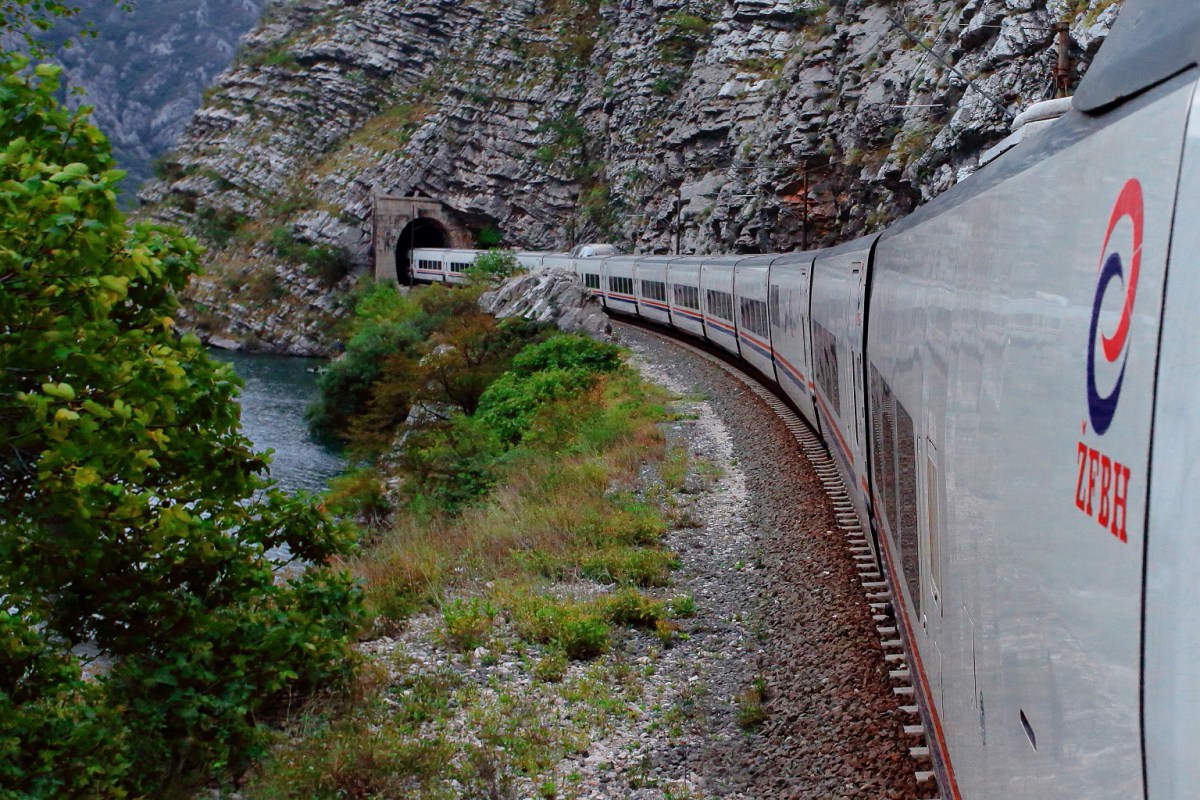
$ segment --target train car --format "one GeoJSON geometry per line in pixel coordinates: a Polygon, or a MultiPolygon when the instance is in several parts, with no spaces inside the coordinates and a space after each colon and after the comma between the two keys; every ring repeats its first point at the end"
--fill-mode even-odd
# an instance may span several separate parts
{"type": "Polygon", "coordinates": [[[601,282],[605,308],[613,312],[636,316],[638,309],[634,286],[634,266],[637,258],[633,256],[614,256],[596,261],[602,261],[601,282]]]}
{"type": "Polygon", "coordinates": [[[770,318],[776,380],[780,388],[814,429],[818,428],[816,409],[816,386],[813,378],[812,353],[809,339],[812,260],[812,254],[799,253],[779,256],[772,263],[769,274],[768,310],[770,318]]]}
{"type": "Polygon", "coordinates": [[[411,270],[413,280],[421,282],[445,282],[448,274],[445,265],[445,257],[446,249],[418,248],[412,250],[410,256],[412,265],[411,270]]]}
{"type": "Polygon", "coordinates": [[[544,269],[549,268],[560,268],[574,270],[576,260],[565,254],[546,254],[542,257],[540,266],[544,269]]]}
{"type": "Polygon", "coordinates": [[[734,284],[734,269],[741,257],[729,257],[709,256],[702,259],[700,274],[700,298],[703,312],[705,337],[713,344],[736,355],[740,355],[735,317],[734,284]]]}
{"type": "Polygon", "coordinates": [[[519,251],[514,254],[520,267],[525,271],[532,272],[543,268],[543,263],[548,254],[537,252],[519,251]]]}
{"type": "Polygon", "coordinates": [[[679,330],[701,338],[704,336],[704,321],[700,297],[700,275],[703,259],[695,257],[658,257],[667,259],[668,298],[672,325],[679,330]]]}
{"type": "Polygon", "coordinates": [[[820,429],[847,486],[859,517],[865,528],[869,523],[866,434],[863,410],[865,406],[863,375],[866,289],[874,237],[867,237],[815,254],[812,268],[810,333],[813,357],[813,371],[820,429]]]}
{"type": "Polygon", "coordinates": [[[1200,792],[1199,626],[1194,616],[1200,558],[1185,503],[1197,487],[1197,354],[1193,316],[1200,286],[1191,263],[1199,243],[1193,214],[1200,210],[1200,119],[1195,106],[1200,19],[1192,2],[1129,3],[1076,97],[1074,110],[880,237],[873,264],[867,342],[874,507],[885,559],[898,578],[900,628],[914,655],[913,672],[946,798],[1186,798],[1200,792]]]}
{"type": "Polygon", "coordinates": [[[603,304],[602,278],[604,259],[574,259],[572,268],[578,276],[585,290],[588,294],[598,297],[603,304]]]}
{"type": "Polygon", "coordinates": [[[660,258],[646,257],[635,260],[635,295],[637,299],[637,312],[640,317],[648,321],[671,325],[670,308],[667,297],[667,261],[660,258]]]}
{"type": "Polygon", "coordinates": [[[738,340],[742,358],[766,377],[777,382],[774,360],[767,300],[770,266],[777,256],[765,256],[752,256],[741,259],[734,266],[734,291],[736,302],[738,340]]]}

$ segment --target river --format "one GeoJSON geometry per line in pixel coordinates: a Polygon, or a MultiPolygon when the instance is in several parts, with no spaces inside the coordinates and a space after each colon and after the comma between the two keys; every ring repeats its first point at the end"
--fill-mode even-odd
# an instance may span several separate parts
{"type": "Polygon", "coordinates": [[[216,359],[230,364],[245,384],[241,394],[243,432],[259,450],[274,450],[270,472],[282,489],[295,490],[322,491],[328,479],[342,471],[345,461],[336,449],[314,439],[310,434],[304,418],[305,408],[318,396],[316,369],[325,363],[321,360],[249,354],[211,349],[210,354],[216,359]]]}

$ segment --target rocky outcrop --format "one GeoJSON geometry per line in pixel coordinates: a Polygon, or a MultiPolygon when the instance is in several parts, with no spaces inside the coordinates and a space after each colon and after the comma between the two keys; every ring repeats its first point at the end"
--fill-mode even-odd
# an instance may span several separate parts
{"type": "Polygon", "coordinates": [[[527,320],[544,324],[553,324],[563,332],[580,332],[597,339],[611,340],[612,329],[607,316],[598,301],[584,290],[575,273],[567,268],[548,268],[508,279],[495,289],[480,296],[480,308],[498,318],[521,317],[527,320]]]}
{"type": "Polygon", "coordinates": [[[191,325],[254,340],[267,348],[296,351],[298,337],[317,350],[329,345],[338,307],[329,301],[369,268],[372,193],[430,195],[458,210],[467,227],[524,249],[561,249],[586,238],[611,241],[638,252],[670,252],[678,239],[684,252],[764,252],[835,243],[881,227],[970,174],[983,151],[1007,134],[1011,116],[1051,92],[1057,23],[1068,25],[1073,82],[1079,78],[1119,9],[1115,0],[942,0],[797,2],[793,0],[522,0],[498,5],[487,0],[298,0],[269,6],[237,62],[220,80],[188,127],[171,178],[149,185],[142,196],[150,216],[184,226],[210,243],[210,275],[193,287],[191,325]],[[318,271],[302,256],[313,246],[344,252],[347,275],[318,271]]]}

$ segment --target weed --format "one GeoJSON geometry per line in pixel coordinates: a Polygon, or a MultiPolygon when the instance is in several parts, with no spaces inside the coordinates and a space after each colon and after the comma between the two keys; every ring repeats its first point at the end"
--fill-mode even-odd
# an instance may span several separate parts
{"type": "Polygon", "coordinates": [[[668,601],[667,606],[670,615],[675,618],[687,618],[694,617],[697,612],[697,608],[693,598],[689,595],[681,595],[675,597],[668,601]]]}
{"type": "Polygon", "coordinates": [[[464,652],[472,651],[486,643],[493,626],[496,609],[483,598],[471,598],[466,600],[458,599],[453,600],[443,606],[444,636],[448,644],[455,649],[464,652]]]}
{"type": "Polygon", "coordinates": [[[671,570],[677,566],[677,561],[673,554],[656,549],[641,547],[615,547],[597,551],[584,558],[581,565],[581,572],[585,577],[604,583],[630,584],[646,587],[659,587],[668,585],[671,570]]]}
{"type": "Polygon", "coordinates": [[[566,654],[559,650],[551,650],[535,662],[532,669],[532,673],[535,678],[543,682],[554,683],[561,681],[566,675],[568,664],[566,654]]]}
{"type": "Polygon", "coordinates": [[[751,730],[760,726],[768,718],[764,705],[766,698],[767,685],[765,679],[760,676],[755,678],[747,689],[737,696],[738,705],[736,720],[739,726],[746,730],[751,730]]]}
{"type": "Polygon", "coordinates": [[[616,625],[644,628],[654,628],[665,619],[666,611],[663,603],[655,600],[630,587],[622,589],[614,593],[601,598],[598,602],[606,620],[616,625]]]}

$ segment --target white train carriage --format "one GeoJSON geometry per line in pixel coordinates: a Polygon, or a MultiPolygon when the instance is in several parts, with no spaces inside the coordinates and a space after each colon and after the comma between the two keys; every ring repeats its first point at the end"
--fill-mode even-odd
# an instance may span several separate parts
{"type": "Polygon", "coordinates": [[[740,355],[738,344],[735,313],[736,307],[734,296],[734,268],[741,257],[726,257],[712,256],[703,258],[700,273],[700,297],[703,314],[705,336],[711,343],[736,355],[740,355]]]}
{"type": "Polygon", "coordinates": [[[602,306],[604,303],[604,295],[602,287],[603,281],[603,271],[604,261],[600,259],[574,259],[572,268],[578,276],[586,292],[600,299],[602,306]]]}
{"type": "Polygon", "coordinates": [[[868,237],[815,254],[812,267],[810,332],[814,364],[814,379],[820,429],[847,486],[863,526],[868,525],[867,443],[863,412],[864,404],[863,365],[866,286],[874,237],[868,237]]]}
{"type": "Polygon", "coordinates": [[[775,372],[777,383],[813,428],[818,427],[811,349],[809,341],[812,255],[803,253],[778,256],[771,264],[769,278],[768,308],[771,326],[771,339],[774,351],[775,372]]]}
{"type": "Polygon", "coordinates": [[[637,315],[637,301],[634,284],[634,267],[637,257],[633,256],[615,256],[604,259],[589,259],[589,261],[602,261],[601,274],[601,294],[604,300],[605,308],[613,312],[629,315],[637,315]]]}
{"type": "Polygon", "coordinates": [[[544,254],[541,259],[540,267],[544,269],[552,268],[575,269],[575,263],[577,260],[565,254],[544,254]]]}
{"type": "Polygon", "coordinates": [[[414,280],[424,282],[447,283],[467,283],[466,273],[482,251],[459,249],[429,248],[416,248],[411,251],[412,272],[414,280]]]}
{"type": "Polygon", "coordinates": [[[768,287],[770,267],[777,256],[747,256],[736,263],[734,273],[738,340],[741,357],[765,376],[776,382],[776,378],[768,308],[768,287]]]}
{"type": "Polygon", "coordinates": [[[548,254],[539,252],[521,251],[513,253],[521,269],[528,272],[533,272],[543,268],[543,263],[548,254]]]}
{"type": "MultiPolygon", "coordinates": [[[[1197,486],[1195,303],[1197,181],[1176,201],[1180,175],[1197,176],[1196,72],[1153,74],[1156,87],[1105,114],[1089,114],[1143,88],[1132,80],[1142,65],[1134,58],[1108,74],[1116,90],[1099,93],[1103,62],[1090,75],[1092,100],[1082,88],[1076,110],[881,237],[875,258],[868,336],[876,509],[886,557],[901,575],[902,629],[920,657],[911,667],[935,735],[934,745],[949,797],[971,798],[1185,798],[1200,793],[1197,601],[1197,544],[1183,502],[1197,486]],[[1151,448],[1160,339],[1158,432],[1151,448]],[[1164,288],[1174,324],[1162,322],[1164,288]],[[1068,187],[1070,220],[1063,215],[1063,187],[1068,187]]],[[[1195,7],[1176,1],[1174,23],[1190,19],[1190,64],[1194,62],[1198,26],[1195,7]]],[[[1134,55],[1156,43],[1145,26],[1125,29],[1134,55]]],[[[1171,18],[1170,8],[1128,5],[1117,30],[1141,10],[1171,18]]]]}
{"type": "Polygon", "coordinates": [[[669,260],[667,269],[668,299],[672,323],[675,328],[698,337],[704,338],[704,321],[700,297],[700,276],[703,259],[696,257],[661,257],[669,260]]]}
{"type": "Polygon", "coordinates": [[[637,299],[637,309],[639,316],[649,321],[667,325],[671,324],[670,308],[667,295],[667,268],[669,259],[651,256],[637,259],[635,263],[635,295],[637,299]]]}

